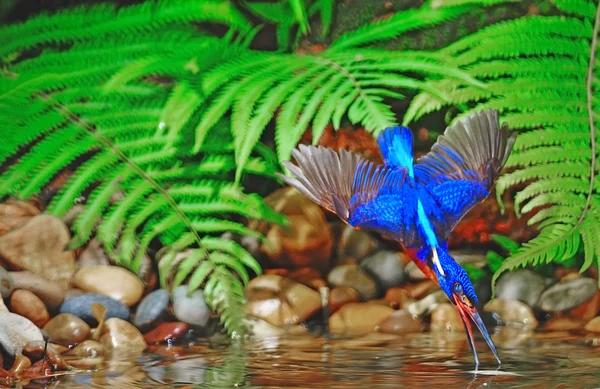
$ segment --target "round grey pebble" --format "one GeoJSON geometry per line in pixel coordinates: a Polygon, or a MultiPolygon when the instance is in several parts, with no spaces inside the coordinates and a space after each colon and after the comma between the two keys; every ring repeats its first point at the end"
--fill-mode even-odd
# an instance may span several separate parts
{"type": "Polygon", "coordinates": [[[92,313],[91,309],[92,303],[101,303],[107,310],[106,319],[111,318],[117,318],[125,320],[128,320],[130,312],[128,307],[119,301],[106,296],[90,293],[85,293],[73,297],[62,303],[59,309],[59,313],[69,313],[80,318],[93,327],[98,324],[92,313]]]}
{"type": "Polygon", "coordinates": [[[544,278],[538,274],[528,269],[521,269],[509,272],[502,275],[498,281],[496,288],[496,297],[501,299],[514,300],[518,300],[526,304],[531,307],[535,307],[541,295],[546,288],[546,284],[544,278]]]}
{"type": "Polygon", "coordinates": [[[198,326],[205,326],[209,321],[211,310],[206,303],[203,296],[203,290],[199,289],[195,291],[188,297],[188,285],[183,285],[173,289],[173,313],[178,320],[191,325],[198,326]]]}
{"type": "Polygon", "coordinates": [[[11,295],[14,289],[14,281],[10,274],[4,268],[0,267],[0,293],[3,299],[8,299],[11,295]]]}
{"type": "Polygon", "coordinates": [[[363,269],[376,280],[381,293],[390,288],[402,285],[408,278],[400,259],[396,253],[392,251],[380,251],[362,260],[360,264],[363,269]]]}
{"type": "Polygon", "coordinates": [[[596,280],[589,278],[581,278],[555,284],[542,293],[538,302],[538,306],[544,311],[549,312],[562,312],[573,308],[583,303],[592,297],[596,293],[597,287],[596,280]]]}
{"type": "Polygon", "coordinates": [[[152,328],[164,315],[169,304],[170,297],[168,291],[162,289],[158,289],[148,294],[140,303],[137,308],[136,314],[133,323],[140,331],[144,332],[152,328]]]}

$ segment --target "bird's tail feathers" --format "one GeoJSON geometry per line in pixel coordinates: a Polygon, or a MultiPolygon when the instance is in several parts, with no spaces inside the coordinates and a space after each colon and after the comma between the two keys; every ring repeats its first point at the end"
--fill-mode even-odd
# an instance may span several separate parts
{"type": "Polygon", "coordinates": [[[300,145],[297,149],[293,149],[292,154],[298,165],[295,165],[288,161],[282,163],[295,177],[278,174],[286,183],[294,187],[313,201],[336,214],[347,223],[350,215],[350,211],[354,176],[361,159],[360,155],[344,150],[336,152],[330,148],[300,145]]]}

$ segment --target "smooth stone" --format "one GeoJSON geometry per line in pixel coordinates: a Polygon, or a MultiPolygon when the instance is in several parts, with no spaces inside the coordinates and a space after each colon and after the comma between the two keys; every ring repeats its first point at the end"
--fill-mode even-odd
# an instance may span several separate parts
{"type": "Polygon", "coordinates": [[[413,261],[410,261],[410,262],[406,264],[405,269],[410,279],[415,280],[424,280],[428,279],[428,278],[413,261]]]}
{"type": "Polygon", "coordinates": [[[530,307],[521,301],[515,300],[493,299],[484,306],[484,311],[493,312],[499,315],[502,321],[510,325],[518,325],[532,328],[536,328],[539,324],[530,307]]]}
{"type": "Polygon", "coordinates": [[[381,246],[380,242],[369,233],[363,230],[357,230],[343,223],[339,223],[342,225],[338,227],[331,226],[334,228],[342,228],[337,239],[337,246],[336,251],[338,259],[347,257],[351,257],[360,260],[376,250],[381,246]]]}
{"type": "Polygon", "coordinates": [[[391,251],[380,251],[367,257],[361,261],[360,266],[372,277],[377,281],[381,295],[390,288],[399,286],[406,282],[408,277],[398,253],[391,251]]]}
{"type": "Polygon", "coordinates": [[[87,293],[86,292],[80,289],[76,288],[72,288],[66,291],[64,301],[66,301],[76,296],[83,294],[87,293]]]}
{"type": "Polygon", "coordinates": [[[56,311],[65,298],[65,290],[59,283],[45,279],[39,275],[36,274],[29,271],[20,271],[18,272],[11,272],[9,273],[14,281],[14,285],[15,289],[21,289],[30,291],[42,300],[46,306],[51,311],[56,311]]]}
{"type": "Polygon", "coordinates": [[[248,328],[252,338],[257,339],[277,338],[286,335],[307,335],[309,331],[308,327],[304,325],[290,325],[283,328],[275,326],[264,320],[252,317],[245,319],[245,323],[248,328]]]}
{"type": "Polygon", "coordinates": [[[59,218],[50,215],[43,214],[30,218],[24,225],[5,234],[0,237],[0,257],[18,269],[27,270],[39,275],[48,280],[55,281],[64,287],[68,285],[75,271],[75,261],[74,252],[64,250],[71,238],[69,230],[59,218]]]}
{"type": "Polygon", "coordinates": [[[334,288],[330,291],[328,301],[330,314],[334,312],[344,305],[360,301],[360,296],[358,292],[354,289],[350,287],[346,286],[343,286],[334,288]]]}
{"type": "Polygon", "coordinates": [[[348,264],[334,267],[329,273],[327,279],[330,284],[335,287],[344,286],[352,287],[358,291],[363,301],[369,300],[377,297],[377,284],[375,280],[359,266],[348,264]]]}
{"type": "Polygon", "coordinates": [[[0,267],[0,294],[3,299],[9,299],[14,289],[14,281],[9,272],[7,272],[4,268],[0,267]]]}
{"type": "Polygon", "coordinates": [[[178,320],[191,325],[200,326],[205,326],[209,321],[211,310],[204,300],[203,291],[202,289],[198,289],[188,296],[188,285],[183,285],[173,289],[173,313],[178,320]]]}
{"type": "Polygon", "coordinates": [[[577,330],[585,326],[583,321],[568,317],[553,317],[544,324],[544,329],[548,331],[564,331],[577,330]]]}
{"type": "Polygon", "coordinates": [[[540,297],[546,288],[545,281],[539,274],[527,269],[520,269],[515,271],[507,272],[501,276],[497,283],[496,290],[496,298],[508,300],[518,300],[534,308],[540,297]]]}
{"type": "Polygon", "coordinates": [[[14,356],[21,353],[25,345],[31,342],[44,340],[41,330],[32,322],[28,319],[14,313],[6,312],[0,312],[0,344],[9,355],[14,356]]]}
{"type": "Polygon", "coordinates": [[[317,270],[310,268],[301,268],[288,272],[285,277],[305,285],[317,291],[321,288],[327,286],[327,282],[322,279],[321,274],[317,270]]]}
{"type": "Polygon", "coordinates": [[[159,289],[152,292],[142,299],[137,308],[133,323],[138,329],[143,332],[147,331],[156,325],[156,324],[165,314],[169,304],[170,298],[168,291],[163,289],[159,289]]]}
{"type": "Polygon", "coordinates": [[[580,278],[568,281],[556,283],[542,293],[538,302],[538,306],[544,311],[549,312],[560,312],[568,310],[581,304],[593,297],[597,290],[597,281],[591,278],[580,278]]]}
{"type": "Polygon", "coordinates": [[[403,310],[399,310],[394,312],[380,324],[380,332],[400,335],[410,333],[421,332],[426,328],[422,322],[418,317],[414,316],[403,310]]]}
{"type": "Polygon", "coordinates": [[[105,349],[114,353],[125,354],[139,354],[145,350],[147,346],[143,336],[137,328],[128,322],[117,318],[111,318],[106,321],[100,338],[100,342],[105,349]]]}
{"type": "Polygon", "coordinates": [[[77,262],[77,270],[85,267],[100,266],[107,266],[111,264],[109,258],[106,253],[100,241],[96,237],[90,241],[85,249],[79,254],[77,262]]]}
{"type": "Polygon", "coordinates": [[[357,335],[361,335],[376,331],[378,330],[380,325],[395,311],[392,308],[378,304],[360,303],[350,303],[342,307],[331,316],[329,320],[329,329],[332,334],[357,335]]]}
{"type": "Polygon", "coordinates": [[[431,312],[431,332],[463,332],[465,331],[463,323],[460,315],[452,304],[448,303],[441,303],[431,312]]]}
{"type": "Polygon", "coordinates": [[[254,317],[264,320],[273,325],[280,327],[299,324],[303,322],[321,309],[321,295],[314,290],[302,284],[275,274],[270,274],[257,277],[252,279],[246,288],[247,306],[248,315],[254,317]]]}
{"type": "Polygon", "coordinates": [[[79,318],[71,314],[65,313],[61,313],[50,320],[43,328],[51,342],[66,346],[71,346],[82,342],[87,339],[90,333],[90,328],[88,324],[79,318]]]}
{"type": "Polygon", "coordinates": [[[72,349],[65,353],[65,355],[86,358],[94,358],[105,354],[105,349],[103,345],[97,341],[91,340],[85,340],[77,345],[72,349]]]}
{"type": "Polygon", "coordinates": [[[422,299],[418,301],[407,303],[405,309],[411,314],[417,316],[422,316],[427,314],[431,312],[440,304],[448,302],[448,299],[446,295],[441,289],[428,295],[422,299]]]}
{"type": "Polygon", "coordinates": [[[117,266],[91,266],[79,269],[73,279],[73,285],[87,292],[104,295],[120,301],[131,307],[140,301],[144,290],[144,284],[137,276],[124,268],[117,266]]]}
{"type": "Polygon", "coordinates": [[[28,202],[8,200],[0,204],[0,235],[4,234],[10,231],[20,227],[26,223],[31,218],[40,214],[40,210],[32,204],[28,202]]]}
{"type": "Polygon", "coordinates": [[[30,291],[21,289],[17,289],[11,294],[10,304],[12,312],[27,318],[33,322],[39,328],[43,327],[50,319],[49,313],[45,305],[42,300],[30,291]]]}
{"type": "Polygon", "coordinates": [[[597,316],[589,321],[584,327],[586,331],[595,332],[600,332],[600,316],[597,316]]]}
{"type": "Polygon", "coordinates": [[[144,340],[149,344],[157,344],[162,342],[166,342],[170,340],[174,340],[186,334],[189,327],[186,323],[178,322],[165,322],[160,324],[155,328],[144,335],[144,340]]]}
{"type": "Polygon", "coordinates": [[[127,306],[119,301],[103,295],[88,293],[77,295],[66,301],[60,306],[59,311],[61,313],[69,313],[78,317],[87,323],[93,326],[98,324],[92,312],[92,304],[97,303],[102,304],[107,310],[106,318],[117,318],[125,320],[128,320],[130,312],[127,306]]]}

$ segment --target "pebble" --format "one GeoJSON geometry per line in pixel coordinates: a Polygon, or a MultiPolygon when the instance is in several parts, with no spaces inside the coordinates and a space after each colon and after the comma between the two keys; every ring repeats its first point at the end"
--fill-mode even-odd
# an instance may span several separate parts
{"type": "Polygon", "coordinates": [[[82,342],[87,339],[90,333],[90,328],[88,324],[79,318],[71,314],[65,313],[61,313],[50,320],[42,329],[48,334],[48,338],[51,342],[66,346],[68,347],[82,342]]]}
{"type": "Polygon", "coordinates": [[[85,267],[98,266],[106,266],[110,265],[110,261],[100,241],[96,237],[90,241],[85,249],[79,254],[77,262],[77,268],[80,269],[85,267]]]}
{"type": "Polygon", "coordinates": [[[379,327],[394,311],[392,308],[378,304],[360,303],[350,303],[342,307],[331,316],[329,320],[329,329],[332,334],[357,335],[361,335],[377,331],[379,327]]]}
{"type": "Polygon", "coordinates": [[[358,302],[360,301],[360,296],[358,292],[354,289],[350,287],[346,286],[340,286],[332,289],[329,294],[328,304],[330,313],[334,312],[344,305],[349,303],[358,302]]]}
{"type": "Polygon", "coordinates": [[[448,302],[448,299],[446,295],[441,289],[428,295],[424,298],[418,301],[406,304],[405,310],[411,314],[417,316],[422,316],[427,314],[433,311],[439,304],[448,302]]]}
{"type": "Polygon", "coordinates": [[[85,340],[77,345],[72,349],[65,353],[65,355],[78,357],[83,358],[93,358],[104,355],[105,349],[103,345],[97,341],[93,340],[85,340]]]}
{"type": "Polygon", "coordinates": [[[405,269],[410,279],[415,280],[424,280],[428,279],[428,278],[412,260],[405,266],[405,269]]]}
{"type": "Polygon", "coordinates": [[[379,287],[380,295],[390,288],[399,286],[406,282],[408,276],[405,271],[398,253],[391,251],[380,251],[367,257],[361,261],[360,265],[369,275],[375,279],[379,287]]]}
{"type": "Polygon", "coordinates": [[[464,325],[460,316],[455,307],[449,303],[442,303],[435,308],[431,314],[431,331],[436,332],[465,332],[464,325]]]}
{"type": "Polygon", "coordinates": [[[116,318],[111,318],[106,321],[101,334],[100,341],[105,350],[120,354],[134,355],[139,354],[147,348],[147,345],[142,335],[136,327],[126,321],[116,318]]]}
{"type": "Polygon", "coordinates": [[[144,289],[144,284],[138,277],[129,271],[122,267],[116,266],[92,266],[79,269],[73,279],[73,285],[78,288],[90,293],[101,294],[122,302],[130,307],[138,303],[142,296],[144,289]]]}
{"type": "Polygon", "coordinates": [[[3,299],[8,299],[10,296],[14,289],[14,281],[11,276],[9,272],[7,272],[4,268],[0,267],[0,294],[3,299]]]}
{"type": "Polygon", "coordinates": [[[178,320],[191,325],[200,326],[205,326],[209,321],[211,310],[205,302],[202,289],[198,289],[188,296],[188,285],[183,285],[173,289],[173,313],[178,320]]]}
{"type": "Polygon", "coordinates": [[[550,331],[567,331],[580,329],[584,326],[584,322],[575,319],[570,317],[563,317],[557,316],[559,317],[554,317],[547,321],[544,325],[544,329],[550,331]]]}
{"type": "Polygon", "coordinates": [[[399,335],[410,333],[421,332],[426,328],[423,323],[418,317],[414,316],[403,310],[399,310],[394,312],[380,324],[380,332],[399,335]]]}
{"type": "Polygon", "coordinates": [[[46,279],[57,282],[62,286],[68,285],[75,271],[75,261],[74,252],[64,250],[71,238],[69,230],[59,218],[50,215],[42,214],[33,217],[20,227],[0,236],[0,256],[16,268],[30,271],[39,275],[46,279]]]}
{"type": "Polygon", "coordinates": [[[376,281],[359,266],[350,264],[340,265],[333,268],[329,273],[327,279],[330,284],[335,287],[344,286],[348,286],[357,290],[360,295],[362,300],[365,301],[376,298],[378,293],[376,281]]]}
{"type": "Polygon", "coordinates": [[[574,308],[569,312],[569,316],[586,322],[590,320],[596,316],[600,311],[600,290],[597,290],[593,297],[589,299],[582,304],[574,308]]]}
{"type": "Polygon", "coordinates": [[[12,312],[27,318],[33,322],[39,328],[43,327],[50,319],[49,312],[41,299],[31,292],[27,290],[17,289],[11,294],[10,304],[12,312]]]}
{"type": "Polygon", "coordinates": [[[63,301],[65,297],[65,289],[56,282],[44,279],[43,277],[29,271],[20,271],[18,272],[11,272],[9,273],[13,280],[15,289],[21,289],[30,291],[42,300],[47,308],[52,312],[56,311],[59,306],[63,301]]]}
{"type": "Polygon", "coordinates": [[[541,295],[546,288],[544,278],[532,271],[527,269],[520,269],[510,272],[504,273],[497,282],[496,291],[496,297],[500,299],[511,300],[519,300],[531,307],[535,307],[541,295]]]}
{"type": "Polygon", "coordinates": [[[337,249],[336,247],[337,258],[351,257],[360,260],[376,250],[381,246],[380,242],[369,233],[363,230],[357,230],[343,223],[339,223],[334,228],[342,230],[335,234],[340,236],[336,238],[337,244],[337,249]]]}
{"type": "Polygon", "coordinates": [[[6,312],[0,312],[0,344],[9,355],[14,356],[21,353],[24,346],[30,342],[39,341],[43,341],[44,339],[41,330],[32,322],[28,319],[14,313],[6,312]]]}
{"type": "Polygon", "coordinates": [[[40,210],[30,203],[22,201],[15,201],[9,200],[0,204],[0,235],[4,234],[7,232],[20,227],[26,223],[30,218],[39,214],[40,210]]]}
{"type": "Polygon", "coordinates": [[[585,330],[592,332],[600,332],[600,316],[597,316],[589,321],[585,326],[585,330]]]}
{"type": "Polygon", "coordinates": [[[130,313],[128,307],[119,301],[103,295],[89,293],[85,293],[73,297],[62,304],[59,309],[59,313],[69,313],[76,316],[93,326],[97,325],[97,322],[92,312],[91,307],[93,303],[98,303],[103,305],[107,310],[106,318],[117,318],[127,320],[130,313]]]}
{"type": "Polygon", "coordinates": [[[256,339],[263,339],[280,337],[284,335],[306,335],[310,332],[306,325],[290,325],[283,328],[278,327],[258,318],[251,317],[245,320],[245,323],[248,327],[252,337],[256,339]]]}
{"type": "Polygon", "coordinates": [[[298,324],[303,322],[321,309],[321,297],[319,293],[312,289],[304,285],[289,279],[274,274],[270,274],[257,277],[250,281],[246,289],[248,315],[254,317],[264,320],[273,325],[280,327],[298,324]]]}
{"type": "Polygon", "coordinates": [[[514,325],[514,324],[531,328],[536,328],[539,324],[530,307],[521,301],[515,300],[493,299],[484,306],[484,311],[493,312],[499,315],[502,321],[509,325],[514,325]]]}
{"type": "Polygon", "coordinates": [[[560,312],[568,310],[577,306],[583,303],[587,300],[593,297],[597,290],[597,281],[591,278],[579,278],[573,280],[556,283],[542,293],[538,302],[539,308],[547,312],[560,312]]]}
{"type": "Polygon", "coordinates": [[[322,287],[326,287],[327,283],[322,279],[321,274],[317,270],[310,268],[302,268],[289,272],[284,276],[318,291],[322,287]]]}
{"type": "Polygon", "coordinates": [[[138,305],[133,323],[140,331],[145,332],[154,327],[157,323],[165,314],[170,301],[170,297],[168,291],[163,289],[159,289],[152,292],[142,299],[139,305],[138,305]]]}
{"type": "Polygon", "coordinates": [[[147,344],[157,344],[171,340],[174,340],[186,334],[189,327],[186,323],[178,322],[163,322],[155,328],[149,332],[144,335],[144,339],[147,344]]]}

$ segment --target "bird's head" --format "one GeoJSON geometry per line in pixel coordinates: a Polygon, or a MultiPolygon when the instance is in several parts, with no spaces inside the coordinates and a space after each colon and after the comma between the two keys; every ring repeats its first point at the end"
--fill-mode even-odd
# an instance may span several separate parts
{"type": "Polygon", "coordinates": [[[443,264],[443,274],[436,271],[439,284],[457,310],[464,324],[476,362],[478,363],[477,354],[474,345],[472,329],[469,318],[474,322],[482,334],[486,342],[494,354],[500,364],[500,360],[494,345],[488,332],[475,306],[478,301],[474,288],[465,270],[446,252],[439,255],[449,257],[441,259],[443,264]]]}

